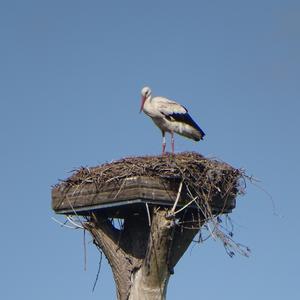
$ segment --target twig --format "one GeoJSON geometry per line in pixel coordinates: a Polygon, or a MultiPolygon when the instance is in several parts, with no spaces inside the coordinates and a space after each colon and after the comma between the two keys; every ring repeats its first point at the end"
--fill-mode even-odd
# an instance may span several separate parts
{"type": "Polygon", "coordinates": [[[180,183],[176,199],[174,204],[170,212],[172,214],[174,214],[175,209],[179,200],[183,184],[183,179],[180,183]]]}
{"type": "Polygon", "coordinates": [[[148,217],[148,222],[150,228],[151,226],[151,218],[148,204],[146,201],[145,206],[146,204],[146,209],[148,217]]]}
{"type": "Polygon", "coordinates": [[[87,257],[86,242],[86,229],[84,229],[83,232],[83,238],[84,254],[84,271],[86,271],[87,267],[86,269],[87,263],[87,257]]]}
{"type": "Polygon", "coordinates": [[[198,196],[195,197],[188,203],[181,208],[174,212],[174,216],[175,215],[186,208],[187,207],[191,204],[198,199],[198,196]]]}
{"type": "Polygon", "coordinates": [[[64,227],[72,229],[78,229],[77,225],[76,227],[75,227],[67,225],[66,224],[59,221],[53,217],[51,217],[52,220],[61,225],[61,227],[64,227]]]}
{"type": "Polygon", "coordinates": [[[93,287],[92,291],[93,293],[97,284],[101,268],[102,260],[102,251],[100,251],[100,258],[99,262],[98,269],[95,281],[93,285],[93,287]]]}
{"type": "MultiPolygon", "coordinates": [[[[72,224],[77,228],[84,229],[84,227],[78,224],[74,221],[73,220],[71,216],[67,216],[68,221],[72,224]]],[[[81,223],[82,225],[82,222],[81,223]]]]}
{"type": "Polygon", "coordinates": [[[114,201],[116,199],[121,191],[125,184],[126,180],[124,179],[118,191],[114,197],[114,201]]]}
{"type": "MultiPolygon", "coordinates": [[[[83,230],[84,226],[84,225],[79,216],[75,210],[69,198],[68,197],[67,195],[66,198],[72,210],[77,217],[80,224],[81,224],[83,230]]],[[[74,195],[75,191],[73,191],[73,193],[74,195]]],[[[77,227],[78,224],[75,223],[77,227]]]]}

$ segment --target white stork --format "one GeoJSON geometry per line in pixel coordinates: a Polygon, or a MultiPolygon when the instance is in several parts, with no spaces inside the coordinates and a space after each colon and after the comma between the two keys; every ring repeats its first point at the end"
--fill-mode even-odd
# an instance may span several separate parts
{"type": "Polygon", "coordinates": [[[145,87],[141,90],[142,100],[141,105],[140,112],[144,111],[145,114],[152,118],[154,122],[161,130],[163,139],[162,144],[162,154],[164,154],[166,146],[165,132],[169,132],[171,136],[172,153],[174,153],[174,132],[186,137],[194,140],[199,141],[203,138],[205,134],[199,126],[195,122],[188,113],[188,110],[183,106],[175,102],[163,97],[152,97],[151,93],[151,89],[149,87],[145,87]]]}

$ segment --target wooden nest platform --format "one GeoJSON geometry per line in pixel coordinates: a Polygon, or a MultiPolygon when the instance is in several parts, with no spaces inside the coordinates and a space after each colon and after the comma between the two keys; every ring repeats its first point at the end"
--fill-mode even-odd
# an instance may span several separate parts
{"type": "Polygon", "coordinates": [[[234,208],[237,195],[243,192],[242,180],[245,173],[223,162],[213,159],[209,159],[195,152],[185,152],[174,155],[130,157],[91,168],[83,167],[75,171],[72,176],[53,187],[52,192],[52,207],[56,213],[68,215],[67,220],[73,225],[89,231],[97,248],[104,253],[111,266],[116,286],[118,300],[156,299],[161,300],[166,299],[167,284],[175,266],[199,232],[199,241],[205,241],[202,237],[202,227],[208,228],[209,234],[221,240],[228,254],[232,257],[236,251],[244,255],[248,255],[248,249],[244,250],[242,245],[235,243],[232,238],[232,232],[223,226],[220,214],[227,214],[234,208]]]}
{"type": "Polygon", "coordinates": [[[74,172],[72,176],[53,187],[52,194],[52,207],[55,212],[61,214],[70,214],[87,215],[95,211],[100,211],[113,218],[121,218],[125,215],[145,213],[145,205],[154,206],[172,207],[177,199],[176,208],[196,210],[207,218],[219,214],[231,212],[234,207],[237,194],[241,193],[240,179],[243,178],[243,172],[215,159],[209,159],[196,152],[184,152],[175,155],[130,157],[93,167],[82,167],[74,172]]]}

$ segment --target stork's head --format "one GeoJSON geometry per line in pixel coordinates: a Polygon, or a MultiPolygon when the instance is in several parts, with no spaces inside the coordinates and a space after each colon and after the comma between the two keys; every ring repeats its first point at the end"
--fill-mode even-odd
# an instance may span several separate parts
{"type": "Polygon", "coordinates": [[[144,87],[141,91],[142,98],[141,101],[141,105],[140,112],[142,112],[144,105],[146,100],[151,97],[151,90],[150,88],[146,86],[147,87],[144,87]]]}

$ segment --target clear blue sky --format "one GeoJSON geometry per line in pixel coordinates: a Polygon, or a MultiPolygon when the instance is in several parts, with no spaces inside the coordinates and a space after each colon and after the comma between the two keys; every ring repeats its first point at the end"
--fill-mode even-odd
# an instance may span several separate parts
{"type": "Polygon", "coordinates": [[[175,145],[177,151],[198,151],[208,156],[215,156],[237,167],[242,167],[261,181],[260,185],[272,195],[278,217],[273,211],[272,200],[260,189],[248,184],[246,196],[238,199],[237,208],[231,216],[235,223],[236,240],[248,245],[252,250],[251,258],[237,257],[229,259],[219,242],[209,241],[191,248],[177,266],[169,284],[168,299],[244,300],[263,299],[300,299],[299,285],[300,249],[298,213],[300,209],[299,188],[300,36],[300,6],[299,1],[90,1],[69,0],[28,1],[1,0],[0,5],[0,59],[1,197],[0,298],[8,300],[19,299],[42,300],[65,299],[115,299],[115,288],[108,264],[104,259],[96,291],[92,294],[92,287],[97,270],[99,255],[91,243],[88,247],[87,271],[83,271],[83,232],[62,229],[51,220],[51,185],[70,175],[69,171],[80,166],[92,166],[126,156],[136,155],[159,154],[161,150],[161,136],[159,131],[146,116],[138,113],[140,102],[140,90],[146,84],[152,88],[153,94],[167,96],[185,105],[207,135],[204,142],[198,143],[178,137],[175,145]]]}

